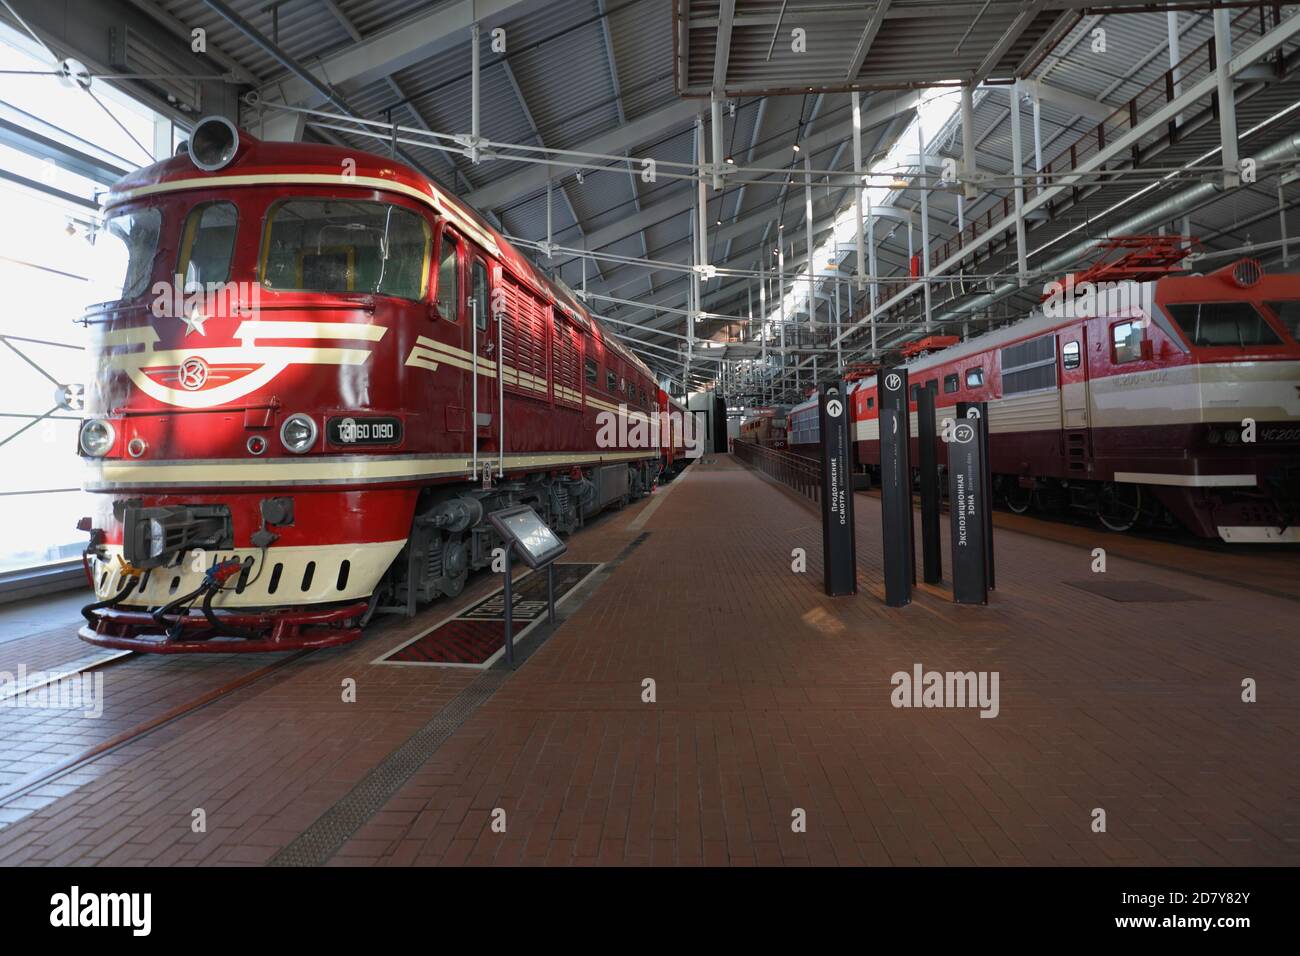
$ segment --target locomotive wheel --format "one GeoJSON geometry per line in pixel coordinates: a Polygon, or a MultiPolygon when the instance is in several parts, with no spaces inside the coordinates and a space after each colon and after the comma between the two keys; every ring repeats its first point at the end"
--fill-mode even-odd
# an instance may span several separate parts
{"type": "Polygon", "coordinates": [[[1114,532],[1126,532],[1136,526],[1142,514],[1142,498],[1140,486],[1127,483],[1105,483],[1098,494],[1096,510],[1098,518],[1105,527],[1114,532]]]}
{"type": "Polygon", "coordinates": [[[1017,514],[1026,514],[1030,509],[1033,498],[1033,491],[1019,486],[1018,482],[1008,485],[1004,494],[1004,501],[1009,510],[1017,514]]]}
{"type": "Polygon", "coordinates": [[[450,535],[443,541],[444,576],[440,588],[446,595],[454,598],[463,591],[468,575],[468,557],[463,539],[460,535],[450,535]]]}

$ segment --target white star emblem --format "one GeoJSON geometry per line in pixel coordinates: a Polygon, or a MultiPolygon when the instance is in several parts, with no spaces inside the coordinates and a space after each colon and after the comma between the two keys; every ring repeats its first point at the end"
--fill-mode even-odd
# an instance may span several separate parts
{"type": "Polygon", "coordinates": [[[182,320],[187,327],[185,335],[187,337],[196,330],[201,336],[205,336],[204,323],[207,319],[196,306],[188,316],[182,315],[182,320]]]}

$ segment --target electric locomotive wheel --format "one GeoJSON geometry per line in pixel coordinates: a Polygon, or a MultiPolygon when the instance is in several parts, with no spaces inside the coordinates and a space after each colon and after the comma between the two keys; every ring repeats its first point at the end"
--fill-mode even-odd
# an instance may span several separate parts
{"type": "Polygon", "coordinates": [[[1134,484],[1108,482],[1103,485],[1098,494],[1096,508],[1097,517],[1107,529],[1117,532],[1126,532],[1134,528],[1141,518],[1143,501],[1140,486],[1134,484]]]}
{"type": "Polygon", "coordinates": [[[1031,509],[1033,497],[1032,489],[1021,487],[1017,481],[1009,481],[1004,488],[1003,499],[1008,509],[1014,513],[1023,515],[1031,509]]]}

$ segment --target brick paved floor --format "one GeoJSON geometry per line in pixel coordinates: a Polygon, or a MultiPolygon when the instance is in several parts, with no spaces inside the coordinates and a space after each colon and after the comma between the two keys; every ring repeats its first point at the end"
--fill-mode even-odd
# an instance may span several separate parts
{"type": "MultiPolygon", "coordinates": [[[[835,600],[821,594],[819,517],[791,493],[724,458],[692,467],[643,524],[649,536],[526,663],[333,858],[332,864],[579,863],[640,864],[1297,864],[1300,860],[1296,602],[1112,554],[1106,578],[1175,588],[1205,600],[1164,604],[1117,603],[1068,585],[1092,579],[1087,531],[1065,543],[999,530],[998,590],[988,608],[955,607],[939,588],[921,588],[912,607],[890,610],[880,602],[879,502],[857,496],[860,596],[835,600]],[[996,670],[1000,676],[1000,714],[984,720],[972,709],[894,709],[890,677],[919,663],[927,670],[996,670]],[[1241,703],[1241,680],[1259,682],[1259,703],[1241,703]],[[791,548],[807,549],[807,573],[791,573],[791,548]],[[1107,833],[1091,832],[1094,807],[1106,811],[1107,833]],[[641,700],[646,678],[655,681],[655,703],[641,700]],[[806,833],[791,831],[795,811],[806,814],[806,833]],[[505,812],[505,833],[490,827],[495,809],[505,812]]],[[[459,601],[414,621],[384,624],[352,647],[317,653],[113,753],[110,767],[0,830],[0,863],[261,863],[290,841],[473,679],[464,671],[371,665],[373,658],[496,586],[484,575],[459,601]],[[358,681],[358,703],[341,704],[339,685],[349,675],[358,681]],[[191,833],[192,810],[206,810],[208,833],[191,833]]],[[[611,560],[635,538],[644,503],[603,520],[571,540],[573,560],[611,560]]],[[[1115,539],[1098,531],[1095,548],[1115,539]]]]}

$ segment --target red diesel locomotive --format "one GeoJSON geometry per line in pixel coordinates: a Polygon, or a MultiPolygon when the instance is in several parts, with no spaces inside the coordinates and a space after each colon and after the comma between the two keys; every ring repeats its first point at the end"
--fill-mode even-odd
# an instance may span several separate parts
{"type": "Polygon", "coordinates": [[[781,406],[766,408],[759,408],[754,410],[751,418],[740,424],[740,439],[762,446],[775,449],[785,449],[787,445],[787,430],[786,408],[781,406]]]}
{"type": "Polygon", "coordinates": [[[336,645],[354,639],[375,609],[414,611],[419,603],[462,591],[469,571],[488,564],[498,541],[484,516],[509,505],[531,504],[555,530],[569,533],[597,511],[649,493],[661,475],[684,465],[680,407],[670,402],[645,365],[606,331],[572,294],[536,269],[481,217],[414,170],[386,157],[315,144],[258,142],[223,119],[200,121],[185,152],[131,175],[111,189],[98,242],[117,262],[121,297],[88,310],[97,367],[78,444],[87,467],[86,489],[100,494],[86,557],[97,600],[86,608],[82,639],[105,646],[167,652],[276,650],[336,645]]]}
{"type": "MultiPolygon", "coordinates": [[[[1125,531],[1147,521],[1172,519],[1199,536],[1234,542],[1300,543],[1300,275],[1264,273],[1254,260],[1242,260],[1208,274],[1175,274],[1137,253],[1063,283],[1066,309],[1047,309],[1021,322],[910,361],[912,461],[916,462],[916,393],[921,387],[935,388],[938,435],[958,402],[988,401],[991,469],[997,495],[1014,512],[1080,510],[1094,514],[1110,530],[1125,531]]],[[[850,384],[858,461],[873,470],[880,465],[878,383],[872,376],[850,384]]],[[[817,447],[815,400],[790,410],[792,451],[817,447]]],[[[946,462],[945,445],[939,442],[939,461],[946,462]]]]}

